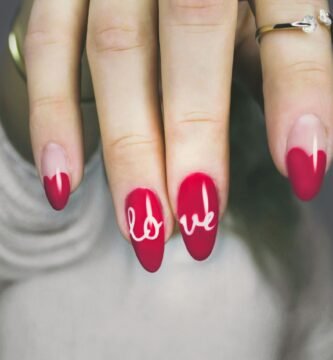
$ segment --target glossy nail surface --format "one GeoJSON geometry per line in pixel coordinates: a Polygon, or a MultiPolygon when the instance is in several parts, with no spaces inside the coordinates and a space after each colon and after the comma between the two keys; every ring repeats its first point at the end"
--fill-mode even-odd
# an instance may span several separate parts
{"type": "Polygon", "coordinates": [[[294,192],[298,198],[304,201],[308,201],[314,198],[319,192],[325,175],[327,158],[326,151],[326,136],[325,131],[319,119],[313,115],[305,115],[297,121],[291,131],[288,141],[287,153],[286,160],[289,179],[291,183],[294,192]]]}
{"type": "Polygon", "coordinates": [[[178,195],[177,208],[177,214],[180,228],[187,250],[195,260],[204,260],[209,257],[213,249],[215,243],[218,226],[219,207],[217,191],[214,183],[211,177],[203,173],[194,173],[184,179],[180,186],[178,195]]]}
{"type": "Polygon", "coordinates": [[[162,208],[159,200],[155,193],[149,189],[143,188],[137,188],[130,193],[127,197],[125,206],[127,223],[128,225],[131,241],[137,256],[141,264],[148,272],[156,272],[160,267],[163,259],[165,238],[164,223],[162,208]]]}
{"type": "Polygon", "coordinates": [[[69,198],[71,189],[65,151],[60,145],[54,143],[50,143],[43,149],[41,168],[45,192],[51,206],[56,210],[61,210],[65,208],[69,198]]]}

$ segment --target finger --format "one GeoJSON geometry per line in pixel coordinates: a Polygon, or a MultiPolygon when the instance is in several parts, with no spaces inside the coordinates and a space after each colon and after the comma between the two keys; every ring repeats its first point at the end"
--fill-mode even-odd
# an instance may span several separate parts
{"type": "Polygon", "coordinates": [[[172,228],[172,218],[168,203],[166,188],[163,144],[160,126],[160,112],[157,87],[157,49],[156,26],[156,5],[154,0],[125,0],[120,2],[115,0],[92,0],[90,7],[87,46],[97,103],[107,173],[120,229],[126,238],[130,238],[141,264],[149,271],[155,271],[161,266],[165,238],[169,238],[172,228]]]}
{"type": "Polygon", "coordinates": [[[81,122],[79,104],[79,78],[78,80],[82,34],[86,18],[87,6],[87,1],[77,0],[68,1],[64,0],[36,0],[33,6],[24,45],[27,75],[30,110],[30,126],[34,159],[45,188],[46,194],[52,206],[57,210],[63,209],[67,203],[70,192],[76,189],[82,177],[83,163],[83,151],[81,122]]]}
{"type": "Polygon", "coordinates": [[[162,65],[163,100],[165,124],[167,159],[168,187],[173,209],[177,216],[186,247],[195,260],[203,260],[209,256],[214,246],[217,231],[219,214],[223,212],[227,201],[229,164],[228,127],[232,66],[237,14],[237,1],[207,0],[160,0],[160,33],[162,65]]]}
{"type": "MultiPolygon", "coordinates": [[[[329,28],[322,24],[318,24],[317,29],[312,33],[307,34],[300,30],[272,32],[263,36],[261,43],[261,53],[264,83],[265,108],[270,148],[275,162],[281,173],[289,177],[294,191],[301,200],[311,200],[319,191],[327,166],[331,158],[332,134],[332,59],[331,39],[329,28]]],[[[320,9],[328,9],[328,2],[324,0],[310,0],[306,2],[291,2],[287,0],[256,0],[256,14],[258,26],[302,20],[305,15],[311,15],[317,18],[320,9]]]]}

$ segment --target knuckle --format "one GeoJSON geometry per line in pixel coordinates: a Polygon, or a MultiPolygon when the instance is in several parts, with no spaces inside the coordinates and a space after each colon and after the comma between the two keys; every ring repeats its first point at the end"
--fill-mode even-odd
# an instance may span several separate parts
{"type": "Polygon", "coordinates": [[[302,61],[295,62],[288,65],[287,64],[286,71],[289,73],[294,73],[298,74],[299,73],[303,75],[314,75],[316,76],[322,74],[327,74],[327,70],[325,66],[315,61],[311,61],[301,60],[302,61]]]}
{"type": "Polygon", "coordinates": [[[278,83],[294,83],[300,78],[303,84],[325,84],[330,80],[328,74],[327,66],[317,61],[307,60],[302,60],[300,61],[293,62],[281,67],[280,71],[276,71],[267,78],[269,84],[273,82],[278,83]]]}
{"type": "Polygon", "coordinates": [[[117,53],[143,47],[147,43],[148,33],[145,29],[144,25],[140,24],[136,21],[122,21],[118,19],[116,20],[109,19],[106,23],[94,27],[88,35],[87,44],[88,52],[101,53],[107,52],[112,53],[117,53]]]}
{"type": "Polygon", "coordinates": [[[39,50],[50,46],[63,44],[66,39],[63,39],[61,35],[48,31],[28,31],[25,37],[24,42],[23,49],[25,56],[29,56],[32,53],[39,51],[39,50]]]}
{"type": "Polygon", "coordinates": [[[159,142],[158,139],[147,135],[137,134],[127,134],[117,138],[110,141],[107,147],[108,155],[113,159],[115,159],[121,162],[127,162],[131,159],[137,158],[138,156],[142,156],[153,152],[153,151],[158,149],[159,142]],[[134,153],[136,156],[132,157],[134,153]]]}
{"type": "Polygon", "coordinates": [[[223,14],[228,13],[235,1],[225,0],[169,0],[172,17],[174,19],[175,25],[182,26],[194,25],[195,26],[218,26],[222,24],[223,14]]]}
{"type": "Polygon", "coordinates": [[[171,135],[173,139],[177,139],[181,141],[189,137],[205,136],[209,136],[209,138],[216,135],[221,136],[221,132],[223,129],[223,121],[216,116],[211,114],[205,113],[198,113],[194,112],[194,113],[185,114],[185,115],[175,121],[171,129],[171,135]]]}
{"type": "Polygon", "coordinates": [[[69,97],[63,96],[49,95],[47,96],[39,97],[35,99],[31,100],[30,109],[30,115],[32,119],[40,118],[39,115],[47,113],[50,114],[55,114],[59,115],[64,114],[68,114],[72,107],[72,103],[69,97]]]}

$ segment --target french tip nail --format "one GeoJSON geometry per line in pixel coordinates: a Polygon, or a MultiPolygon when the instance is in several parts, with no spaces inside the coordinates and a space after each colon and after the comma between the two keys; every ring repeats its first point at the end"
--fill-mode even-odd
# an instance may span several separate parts
{"type": "Polygon", "coordinates": [[[326,159],[327,157],[325,152],[320,150],[315,153],[317,154],[309,154],[300,148],[292,148],[288,153],[287,158],[288,176],[295,194],[300,200],[309,201],[313,199],[320,191],[325,174],[326,164],[326,159]]]}
{"type": "Polygon", "coordinates": [[[70,178],[68,170],[67,159],[65,151],[62,146],[55,143],[48,143],[43,149],[41,161],[41,170],[45,192],[47,198],[52,208],[59,211],[64,209],[68,202],[70,196],[71,188],[70,178]]]}
{"type": "Polygon", "coordinates": [[[55,175],[51,178],[45,175],[43,180],[44,184],[44,187],[47,198],[50,204],[54,209],[58,211],[63,210],[66,206],[68,202],[70,194],[70,185],[69,176],[65,173],[62,172],[55,175]]]}
{"type": "Polygon", "coordinates": [[[324,179],[326,170],[327,156],[326,152],[327,142],[325,130],[319,119],[313,115],[305,115],[296,121],[289,135],[288,142],[286,159],[288,175],[293,191],[298,198],[303,201],[310,201],[319,193],[324,179]]]}
{"type": "Polygon", "coordinates": [[[126,197],[125,207],[126,217],[131,241],[137,257],[140,263],[145,270],[151,273],[157,272],[161,266],[164,254],[165,238],[163,213],[161,204],[156,194],[148,188],[136,188],[126,197]]]}
{"type": "Polygon", "coordinates": [[[189,175],[184,179],[179,188],[177,204],[177,214],[180,230],[187,250],[194,260],[201,261],[206,260],[212,253],[216,240],[218,226],[219,206],[217,191],[214,182],[211,177],[204,173],[197,172],[189,175]]]}

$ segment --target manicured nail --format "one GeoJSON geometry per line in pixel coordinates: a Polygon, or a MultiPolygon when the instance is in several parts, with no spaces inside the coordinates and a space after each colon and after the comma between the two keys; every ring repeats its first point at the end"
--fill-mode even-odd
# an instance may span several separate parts
{"type": "Polygon", "coordinates": [[[160,267],[163,259],[165,238],[163,213],[159,199],[151,190],[144,188],[138,188],[134,190],[127,196],[125,204],[126,215],[131,241],[137,256],[142,266],[149,272],[156,272],[160,267]]]}
{"type": "Polygon", "coordinates": [[[218,197],[216,187],[211,177],[203,173],[194,173],[184,179],[180,186],[178,195],[177,214],[181,232],[187,249],[193,258],[197,260],[204,260],[209,257],[213,249],[215,243],[218,226],[219,208],[218,197]]]}
{"type": "Polygon", "coordinates": [[[291,182],[292,188],[295,194],[303,201],[309,201],[319,193],[326,170],[326,163],[327,159],[326,150],[327,142],[325,130],[319,119],[313,115],[305,115],[298,119],[291,131],[288,139],[286,160],[287,164],[288,176],[291,182]]]}
{"type": "Polygon", "coordinates": [[[70,195],[71,186],[70,185],[70,179],[68,171],[66,156],[64,149],[60,145],[53,143],[49,143],[44,149],[42,154],[41,167],[45,192],[51,206],[56,210],[63,210],[67,203],[70,195]]]}

